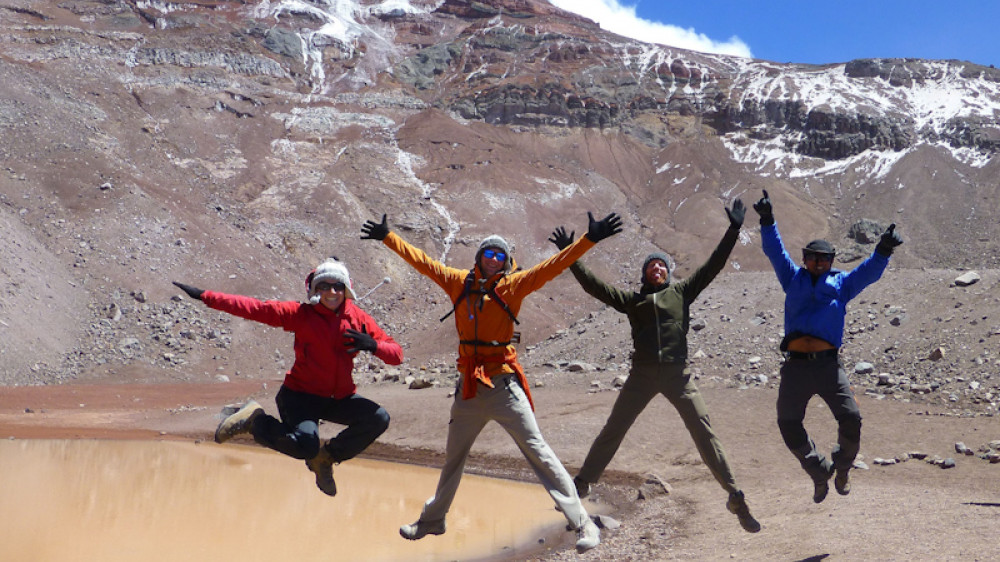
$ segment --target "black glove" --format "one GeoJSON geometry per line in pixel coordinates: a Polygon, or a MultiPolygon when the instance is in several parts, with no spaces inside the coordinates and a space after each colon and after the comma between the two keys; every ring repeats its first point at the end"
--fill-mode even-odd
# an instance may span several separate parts
{"type": "Polygon", "coordinates": [[[753,205],[753,207],[760,217],[760,225],[765,226],[774,225],[774,219],[772,205],[766,190],[763,190],[763,197],[758,202],[753,205]]]}
{"type": "Polygon", "coordinates": [[[889,257],[891,256],[895,248],[903,243],[901,236],[895,232],[895,223],[892,223],[881,236],[880,240],[875,249],[876,252],[884,256],[889,257]]]}
{"type": "Polygon", "coordinates": [[[362,233],[361,239],[372,239],[381,241],[384,240],[390,231],[387,222],[386,214],[383,214],[380,224],[370,220],[365,222],[361,229],[362,233]]]}
{"type": "Polygon", "coordinates": [[[354,353],[360,351],[368,351],[374,353],[377,349],[377,344],[374,338],[368,334],[364,325],[361,325],[362,331],[358,331],[350,328],[345,330],[345,337],[348,341],[345,343],[348,353],[354,353]]]}
{"type": "Polygon", "coordinates": [[[622,231],[622,220],[620,216],[615,213],[608,214],[604,219],[597,221],[593,218],[592,213],[588,211],[588,220],[589,222],[588,231],[586,235],[592,242],[597,243],[622,231]]]}
{"type": "Polygon", "coordinates": [[[573,243],[575,236],[575,231],[574,231],[567,235],[564,227],[560,226],[553,231],[552,236],[547,240],[555,244],[560,251],[564,249],[573,243]]]}
{"type": "Polygon", "coordinates": [[[726,208],[726,210],[731,226],[737,229],[741,228],[746,214],[746,208],[741,199],[737,198],[733,203],[732,208],[726,208]]]}
{"type": "Polygon", "coordinates": [[[202,295],[205,291],[195,287],[174,281],[173,284],[181,289],[189,296],[194,299],[198,300],[202,300],[202,295]]]}

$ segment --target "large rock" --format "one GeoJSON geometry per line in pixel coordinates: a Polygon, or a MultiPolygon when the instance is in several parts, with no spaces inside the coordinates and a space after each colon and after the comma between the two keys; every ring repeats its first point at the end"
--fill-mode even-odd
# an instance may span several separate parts
{"type": "Polygon", "coordinates": [[[955,285],[965,287],[974,284],[980,280],[981,278],[978,273],[973,271],[969,271],[961,275],[954,280],[955,285]]]}

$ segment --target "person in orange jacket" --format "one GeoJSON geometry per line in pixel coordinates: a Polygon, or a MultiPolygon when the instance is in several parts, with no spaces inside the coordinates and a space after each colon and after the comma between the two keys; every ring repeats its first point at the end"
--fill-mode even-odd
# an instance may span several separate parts
{"type": "Polygon", "coordinates": [[[598,242],[621,231],[621,218],[613,212],[599,222],[589,214],[588,234],[551,257],[528,270],[516,271],[508,243],[501,236],[491,235],[481,242],[471,271],[445,266],[390,231],[385,214],[380,222],[366,221],[362,228],[362,239],[380,240],[419,272],[432,280],[446,292],[453,304],[454,321],[459,337],[458,369],[461,375],[452,408],[446,447],[446,458],[434,496],[427,501],[416,523],[401,526],[400,535],[415,541],[429,534],[439,535],[445,532],[445,518],[455,496],[469,452],[479,434],[489,421],[495,420],[511,435],[570,526],[578,532],[577,550],[582,552],[598,546],[600,539],[599,530],[586,512],[568,472],[542,437],[534,415],[529,387],[512,341],[517,314],[525,297],[556,277],[598,242]]]}
{"type": "Polygon", "coordinates": [[[388,427],[390,419],[385,409],[375,402],[359,395],[352,376],[355,355],[366,350],[391,366],[401,364],[403,357],[401,346],[383,331],[369,315],[356,306],[347,268],[339,261],[332,259],[323,262],[306,277],[308,303],[289,301],[261,301],[250,297],[203,290],[178,282],[172,282],[191,297],[205,303],[208,307],[294,333],[295,360],[275,398],[281,420],[266,414],[260,404],[252,400],[220,423],[215,434],[215,442],[222,443],[239,434],[251,434],[257,443],[297,459],[305,460],[309,470],[315,473],[317,486],[327,495],[334,496],[337,492],[332,466],[356,456],[377,439],[388,427]],[[348,426],[323,444],[319,434],[320,419],[348,426]]]}

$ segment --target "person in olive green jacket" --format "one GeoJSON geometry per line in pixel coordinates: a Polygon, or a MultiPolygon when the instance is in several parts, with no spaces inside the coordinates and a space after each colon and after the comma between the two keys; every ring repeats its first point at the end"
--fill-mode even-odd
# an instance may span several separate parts
{"type": "MultiPolygon", "coordinates": [[[[737,240],[747,210],[739,198],[726,210],[731,225],[708,260],[689,277],[678,281],[671,281],[671,259],[664,253],[652,253],[642,266],[642,286],[639,292],[619,290],[601,281],[578,260],[569,268],[586,292],[629,317],[634,347],[630,374],[614,404],[606,424],[594,442],[574,482],[581,498],[589,494],[591,484],[597,482],[617,451],[632,424],[656,394],[663,394],[677,410],[690,433],[703,460],[718,481],[729,494],[727,509],[738,516],[741,525],[748,532],[758,532],[761,526],[750,513],[744,494],[737,485],[722,445],[711,426],[706,406],[687,368],[687,335],[690,319],[689,306],[723,268],[737,240]]],[[[558,227],[549,240],[561,249],[573,242],[574,232],[567,235],[564,228],[558,227]]]]}

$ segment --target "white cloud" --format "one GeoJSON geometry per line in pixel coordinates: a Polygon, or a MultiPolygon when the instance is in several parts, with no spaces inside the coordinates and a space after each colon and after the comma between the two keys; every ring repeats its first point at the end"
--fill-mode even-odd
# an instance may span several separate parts
{"type": "Polygon", "coordinates": [[[554,6],[583,16],[599,23],[603,29],[644,42],[660,44],[702,52],[731,55],[752,58],[750,47],[735,35],[724,41],[714,40],[691,28],[687,29],[659,22],[642,19],[636,15],[635,6],[622,5],[616,0],[549,0],[554,6]]]}

